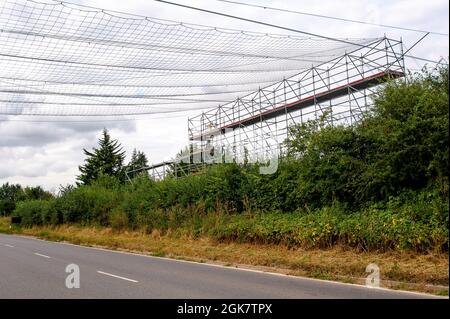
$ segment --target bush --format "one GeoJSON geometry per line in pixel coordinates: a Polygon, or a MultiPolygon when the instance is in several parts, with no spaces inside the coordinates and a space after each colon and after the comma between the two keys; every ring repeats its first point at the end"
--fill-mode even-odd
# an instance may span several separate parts
{"type": "Polygon", "coordinates": [[[93,185],[91,186],[81,186],[66,194],[56,199],[56,208],[61,215],[63,223],[74,223],[108,225],[108,214],[118,205],[120,193],[116,190],[105,188],[101,186],[93,185]]]}
{"type": "Polygon", "coordinates": [[[18,203],[14,213],[18,216],[22,217],[21,224],[25,226],[53,224],[57,222],[58,218],[57,212],[54,205],[54,202],[50,201],[40,200],[30,200],[18,203]]]}
{"type": "Polygon", "coordinates": [[[120,230],[124,229],[128,227],[128,218],[127,214],[119,210],[113,210],[109,216],[109,222],[111,226],[114,230],[120,230]]]}
{"type": "Polygon", "coordinates": [[[8,200],[8,199],[6,200],[0,200],[0,216],[8,216],[15,210],[16,206],[16,202],[12,200],[8,200]]]}
{"type": "Polygon", "coordinates": [[[13,212],[16,207],[16,203],[20,201],[29,200],[48,200],[54,197],[52,194],[43,190],[40,186],[36,187],[30,187],[22,188],[22,186],[18,184],[12,184],[6,183],[0,186],[0,216],[9,216],[13,212]]]}

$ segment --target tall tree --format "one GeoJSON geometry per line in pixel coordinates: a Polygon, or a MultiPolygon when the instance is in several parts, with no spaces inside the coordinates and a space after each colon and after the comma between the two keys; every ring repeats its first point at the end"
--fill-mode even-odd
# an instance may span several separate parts
{"type": "Polygon", "coordinates": [[[148,166],[148,160],[146,156],[143,152],[134,149],[129,163],[126,167],[126,171],[128,175],[129,178],[133,178],[139,174],[144,173],[146,171],[142,170],[148,166]]]}
{"type": "Polygon", "coordinates": [[[77,178],[82,184],[89,184],[95,180],[101,175],[107,175],[119,178],[122,181],[124,173],[123,168],[123,162],[125,158],[125,153],[122,149],[121,144],[116,140],[111,139],[111,137],[107,129],[103,129],[102,134],[98,142],[100,147],[92,149],[94,151],[90,151],[83,149],[86,156],[85,164],[78,167],[81,173],[77,178]]]}

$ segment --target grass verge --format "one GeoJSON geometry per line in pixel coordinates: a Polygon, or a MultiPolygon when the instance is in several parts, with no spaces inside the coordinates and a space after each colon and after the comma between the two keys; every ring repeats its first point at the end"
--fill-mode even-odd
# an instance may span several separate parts
{"type": "Polygon", "coordinates": [[[226,266],[248,268],[314,278],[332,280],[348,283],[364,284],[367,273],[365,273],[366,266],[371,263],[377,264],[380,268],[382,286],[388,288],[425,292],[448,297],[448,282],[449,278],[448,265],[448,254],[442,253],[422,253],[397,251],[379,252],[361,252],[340,247],[336,247],[328,249],[294,249],[281,245],[252,244],[231,242],[223,243],[204,237],[194,239],[190,237],[178,237],[168,234],[162,236],[157,230],[149,234],[137,231],[115,231],[110,228],[100,227],[85,227],[69,225],[53,226],[35,226],[28,229],[10,225],[9,218],[0,218],[0,232],[4,233],[28,235],[48,240],[69,242],[75,244],[135,252],[161,257],[167,257],[199,262],[204,262],[220,264],[226,266]]]}

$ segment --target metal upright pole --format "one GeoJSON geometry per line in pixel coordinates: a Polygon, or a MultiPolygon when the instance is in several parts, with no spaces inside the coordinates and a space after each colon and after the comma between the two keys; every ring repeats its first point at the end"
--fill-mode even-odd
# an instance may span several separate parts
{"type": "Polygon", "coordinates": [[[289,137],[288,119],[287,104],[286,86],[286,81],[284,78],[284,104],[285,116],[286,134],[286,139],[290,138],[289,137]]]}
{"type": "MultiPolygon", "coordinates": [[[[274,135],[275,134],[274,138],[277,144],[278,144],[278,117],[276,117],[274,118],[275,122],[275,131],[274,135]]],[[[273,92],[274,94],[274,107],[276,107],[276,90],[275,88],[273,92]]],[[[270,151],[269,149],[268,151],[270,151]]]]}
{"type": "MultiPolygon", "coordinates": [[[[330,110],[330,115],[331,125],[333,128],[333,112],[332,101],[330,98],[329,102],[330,110]]],[[[328,90],[331,90],[331,86],[330,71],[329,67],[327,67],[327,71],[328,85],[328,90]]]]}
{"type": "Polygon", "coordinates": [[[261,123],[263,122],[262,115],[262,111],[261,94],[261,89],[259,89],[259,105],[260,123],[260,135],[261,142],[260,149],[257,150],[257,153],[262,152],[262,148],[264,144],[263,124],[261,123]]]}
{"type": "Polygon", "coordinates": [[[388,41],[386,35],[385,36],[384,40],[385,44],[385,48],[386,64],[386,65],[388,69],[390,64],[389,62],[388,47],[388,41]]]}
{"type": "Polygon", "coordinates": [[[201,126],[200,135],[201,133],[200,140],[200,160],[203,165],[204,159],[204,144],[203,146],[204,138],[204,134],[205,134],[204,130],[205,120],[204,121],[205,114],[206,113],[202,112],[201,121],[201,126]]]}
{"type": "MultiPolygon", "coordinates": [[[[235,162],[236,160],[236,131],[235,133],[236,128],[234,126],[233,128],[233,152],[235,162]]],[[[235,104],[233,104],[232,109],[232,115],[233,121],[235,124],[236,120],[235,109],[235,104]]],[[[238,102],[239,104],[239,101],[238,102]]]]}
{"type": "Polygon", "coordinates": [[[400,38],[401,56],[401,63],[402,71],[404,75],[404,80],[406,84],[408,80],[407,77],[406,72],[406,68],[404,56],[404,49],[402,37],[400,38]]]}
{"type": "MultiPolygon", "coordinates": [[[[299,78],[298,85],[299,89],[299,93],[298,95],[300,100],[302,99],[301,86],[301,81],[299,78]]],[[[302,125],[303,123],[303,111],[301,107],[300,109],[300,121],[302,125]]]]}
{"type": "Polygon", "coordinates": [[[350,125],[353,125],[353,117],[351,101],[351,92],[349,75],[348,58],[347,51],[345,54],[346,76],[347,78],[347,88],[349,108],[350,116],[350,125]]]}
{"type": "Polygon", "coordinates": [[[313,91],[314,105],[314,109],[315,119],[317,122],[317,109],[316,96],[315,79],[315,69],[313,66],[311,70],[312,72],[312,79],[313,91]]]}
{"type": "MultiPolygon", "coordinates": [[[[367,93],[367,89],[365,87],[363,90],[364,101],[365,109],[365,113],[369,112],[368,111],[367,93]]],[[[361,69],[362,77],[365,78],[365,66],[363,54],[361,52],[361,69]]]]}

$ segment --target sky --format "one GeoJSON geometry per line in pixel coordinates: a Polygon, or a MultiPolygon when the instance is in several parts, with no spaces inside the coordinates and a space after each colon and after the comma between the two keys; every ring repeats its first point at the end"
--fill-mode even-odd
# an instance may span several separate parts
{"type": "MultiPolygon", "coordinates": [[[[60,185],[74,184],[79,165],[84,161],[83,148],[91,149],[96,146],[102,128],[109,129],[113,138],[118,139],[129,156],[134,148],[144,152],[153,164],[172,158],[187,142],[187,118],[199,112],[188,113],[175,113],[168,115],[161,114],[123,119],[78,122],[61,120],[57,122],[40,122],[29,118],[11,117],[6,121],[0,121],[0,184],[7,182],[25,185],[40,185],[48,190],[56,192],[60,185]]],[[[449,33],[449,0],[348,0],[344,2],[339,0],[304,1],[300,0],[236,0],[254,4],[370,22],[445,33],[449,33]]],[[[406,48],[410,48],[423,35],[422,33],[343,22],[242,6],[211,0],[193,0],[187,1],[173,0],[171,1],[262,21],[273,24],[332,37],[349,38],[362,38],[387,36],[396,39],[402,38],[406,48]]],[[[157,18],[218,27],[281,34],[288,34],[285,31],[228,18],[212,15],[149,0],[72,0],[68,2],[157,18]]],[[[444,36],[430,35],[410,51],[411,55],[434,60],[449,57],[449,38],[444,36]]],[[[407,58],[406,63],[407,68],[415,70],[422,68],[425,62],[407,58]]]]}

